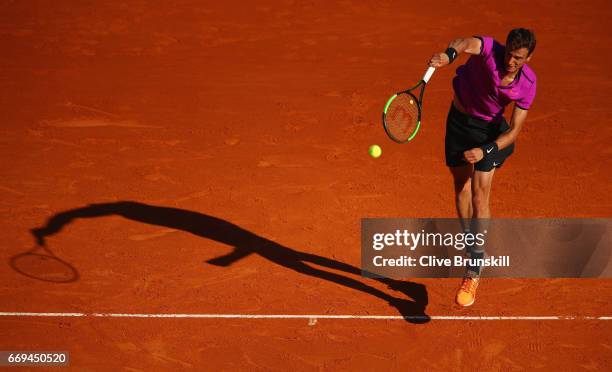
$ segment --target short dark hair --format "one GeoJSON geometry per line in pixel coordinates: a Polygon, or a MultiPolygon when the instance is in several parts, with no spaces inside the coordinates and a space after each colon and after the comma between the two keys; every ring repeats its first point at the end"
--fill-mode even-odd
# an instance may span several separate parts
{"type": "Polygon", "coordinates": [[[508,51],[514,51],[523,48],[528,48],[528,55],[530,55],[534,50],[536,46],[536,42],[535,33],[531,30],[523,28],[515,28],[509,32],[506,42],[506,47],[508,51]]]}

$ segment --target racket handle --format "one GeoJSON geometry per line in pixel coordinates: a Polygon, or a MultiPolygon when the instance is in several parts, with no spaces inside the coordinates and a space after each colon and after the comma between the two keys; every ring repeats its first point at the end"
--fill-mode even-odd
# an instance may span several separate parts
{"type": "Polygon", "coordinates": [[[422,79],[425,83],[428,83],[429,80],[435,71],[435,68],[433,67],[429,67],[424,75],[422,79]]]}

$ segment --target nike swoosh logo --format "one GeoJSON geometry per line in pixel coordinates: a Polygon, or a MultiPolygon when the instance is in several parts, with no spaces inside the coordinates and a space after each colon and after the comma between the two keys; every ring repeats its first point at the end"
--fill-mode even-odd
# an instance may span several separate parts
{"type": "Polygon", "coordinates": [[[495,166],[500,165],[495,162],[493,162],[493,166],[495,166]]]}
{"type": "Polygon", "coordinates": [[[493,147],[492,147],[488,149],[487,148],[487,153],[490,153],[493,149],[493,147]]]}

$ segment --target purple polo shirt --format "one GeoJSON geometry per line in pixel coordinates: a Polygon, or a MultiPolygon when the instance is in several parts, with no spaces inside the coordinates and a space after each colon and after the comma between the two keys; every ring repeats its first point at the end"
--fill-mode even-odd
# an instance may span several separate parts
{"type": "Polygon", "coordinates": [[[536,91],[536,76],[533,70],[525,64],[521,68],[512,82],[506,86],[500,85],[504,75],[505,46],[490,37],[478,37],[482,41],[480,54],[471,56],[465,64],[458,67],[456,77],[452,80],[455,93],[469,115],[488,121],[496,121],[502,119],[505,107],[514,100],[516,106],[525,110],[529,109],[535,97],[536,91]]]}

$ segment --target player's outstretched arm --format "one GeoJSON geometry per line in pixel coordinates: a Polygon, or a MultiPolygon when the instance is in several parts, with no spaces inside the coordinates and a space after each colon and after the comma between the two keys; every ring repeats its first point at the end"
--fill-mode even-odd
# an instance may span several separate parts
{"type": "Polygon", "coordinates": [[[429,66],[437,68],[445,66],[449,64],[462,53],[472,54],[476,55],[480,53],[482,41],[478,38],[474,37],[468,37],[466,38],[461,38],[455,39],[449,43],[448,47],[445,52],[434,53],[429,62],[429,66]]]}

